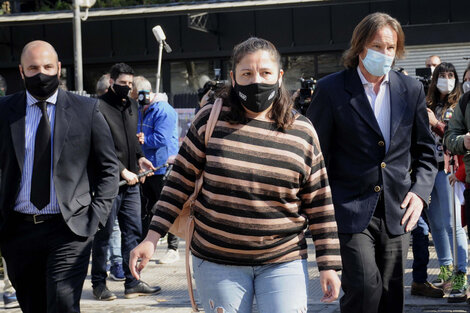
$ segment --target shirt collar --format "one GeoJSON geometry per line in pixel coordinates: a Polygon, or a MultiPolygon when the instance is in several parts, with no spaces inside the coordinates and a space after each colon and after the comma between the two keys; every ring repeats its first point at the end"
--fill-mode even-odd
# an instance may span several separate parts
{"type": "MultiPolygon", "coordinates": [[[[372,83],[367,80],[362,73],[358,65],[357,67],[357,71],[360,78],[362,84],[365,85],[371,85],[372,83]]],[[[381,84],[382,86],[385,83],[389,84],[389,71],[385,76],[381,84]]]]}
{"type": "MultiPolygon", "coordinates": [[[[27,100],[27,104],[28,106],[32,106],[36,104],[36,103],[40,101],[35,98],[26,90],[27,100]]],[[[58,95],[58,88],[54,93],[54,94],[49,97],[46,101],[49,104],[56,104],[58,95]]]]}

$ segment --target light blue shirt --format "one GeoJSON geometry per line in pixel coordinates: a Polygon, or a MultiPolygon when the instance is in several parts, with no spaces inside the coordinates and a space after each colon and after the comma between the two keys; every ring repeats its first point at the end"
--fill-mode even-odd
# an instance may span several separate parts
{"type": "Polygon", "coordinates": [[[30,93],[26,91],[27,98],[26,101],[25,138],[25,157],[22,174],[19,193],[14,206],[14,211],[25,214],[55,214],[60,213],[60,210],[53,181],[52,165],[53,159],[53,139],[55,119],[55,114],[58,91],[55,92],[52,96],[47,99],[47,112],[50,123],[51,131],[51,167],[50,190],[50,203],[41,210],[39,211],[30,201],[31,183],[33,168],[35,139],[37,130],[42,114],[40,108],[35,103],[39,102],[30,93]]]}
{"type": "Polygon", "coordinates": [[[384,138],[386,151],[388,151],[390,144],[390,135],[391,113],[390,95],[389,80],[389,73],[386,74],[383,80],[380,85],[380,88],[377,94],[375,92],[373,88],[373,84],[368,81],[364,76],[358,65],[357,69],[359,76],[364,87],[365,93],[368,99],[377,121],[381,131],[384,138]]]}

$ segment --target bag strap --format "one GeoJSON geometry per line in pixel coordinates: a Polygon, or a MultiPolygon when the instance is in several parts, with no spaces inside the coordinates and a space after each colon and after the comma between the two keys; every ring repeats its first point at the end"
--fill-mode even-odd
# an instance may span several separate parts
{"type": "MultiPolygon", "coordinates": [[[[192,212],[192,204],[191,209],[190,215],[187,222],[185,239],[186,243],[185,252],[186,277],[187,279],[188,291],[190,298],[193,313],[194,312],[199,312],[199,309],[195,301],[194,292],[192,281],[191,273],[190,260],[190,247],[194,230],[194,218],[192,212]]],[[[208,142],[212,135],[214,129],[219,117],[222,107],[223,102],[221,98],[217,98],[212,108],[206,125],[205,138],[205,146],[207,147],[208,142]]],[[[194,199],[196,199],[199,193],[202,188],[203,176],[203,170],[197,179],[195,183],[195,195],[194,199]]]]}

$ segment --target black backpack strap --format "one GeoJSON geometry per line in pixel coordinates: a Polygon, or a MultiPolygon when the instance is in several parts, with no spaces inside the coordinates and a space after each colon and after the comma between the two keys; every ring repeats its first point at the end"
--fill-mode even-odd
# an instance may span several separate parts
{"type": "Polygon", "coordinates": [[[459,104],[460,108],[461,111],[463,116],[465,117],[465,115],[466,109],[470,99],[470,91],[468,92],[466,92],[462,97],[462,99],[459,104]]]}

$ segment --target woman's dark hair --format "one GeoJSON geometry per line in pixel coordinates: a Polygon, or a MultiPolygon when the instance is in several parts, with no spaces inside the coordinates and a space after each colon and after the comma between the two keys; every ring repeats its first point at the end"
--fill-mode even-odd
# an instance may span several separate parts
{"type": "Polygon", "coordinates": [[[465,79],[465,77],[468,71],[470,71],[470,62],[467,67],[463,73],[462,80],[463,83],[465,79]]]}
{"type": "MultiPolygon", "coordinates": [[[[278,65],[279,71],[281,68],[281,57],[274,45],[270,42],[260,38],[252,37],[234,47],[232,57],[232,71],[235,78],[235,69],[238,64],[246,55],[254,53],[260,50],[266,51],[270,53],[273,59],[278,65]]],[[[285,88],[283,83],[279,89],[278,95],[274,101],[271,109],[267,116],[273,120],[278,128],[282,129],[286,129],[291,126],[295,118],[293,112],[293,102],[288,91],[285,88]]],[[[230,107],[230,111],[226,115],[226,120],[233,124],[244,123],[247,119],[245,114],[246,112],[237,97],[231,84],[230,85],[221,90],[216,96],[223,98],[224,103],[230,107]]]]}
{"type": "Polygon", "coordinates": [[[426,101],[430,109],[434,112],[436,107],[438,103],[444,103],[444,108],[442,113],[444,114],[446,109],[450,108],[454,108],[458,102],[462,94],[458,76],[455,68],[452,63],[442,62],[434,69],[431,81],[428,92],[426,97],[426,101]],[[455,80],[455,85],[453,90],[447,95],[445,97],[443,101],[441,99],[441,93],[437,87],[437,83],[439,76],[439,74],[445,72],[453,72],[455,80]]]}

